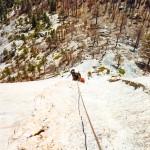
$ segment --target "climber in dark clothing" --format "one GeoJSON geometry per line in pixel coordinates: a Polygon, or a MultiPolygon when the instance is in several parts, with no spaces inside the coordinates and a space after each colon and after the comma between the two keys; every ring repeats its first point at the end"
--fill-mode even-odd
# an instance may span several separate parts
{"type": "Polygon", "coordinates": [[[81,74],[79,72],[75,72],[74,68],[73,70],[72,68],[71,72],[70,72],[74,81],[80,81],[81,77],[81,74]]]}

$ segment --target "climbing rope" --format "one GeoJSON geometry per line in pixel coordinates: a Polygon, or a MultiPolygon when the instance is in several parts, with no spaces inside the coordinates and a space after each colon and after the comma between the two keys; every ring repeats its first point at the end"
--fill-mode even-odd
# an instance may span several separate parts
{"type": "Polygon", "coordinates": [[[89,116],[85,105],[84,102],[81,92],[78,81],[77,80],[78,91],[82,101],[83,107],[84,105],[84,109],[86,113],[86,115],[87,117],[92,131],[97,144],[99,150],[103,150],[102,149],[99,142],[95,132],[92,124],[89,116]]]}

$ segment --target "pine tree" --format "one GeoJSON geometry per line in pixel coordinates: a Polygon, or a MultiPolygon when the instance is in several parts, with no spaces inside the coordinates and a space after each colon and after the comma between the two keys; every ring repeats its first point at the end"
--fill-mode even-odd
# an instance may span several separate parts
{"type": "Polygon", "coordinates": [[[29,10],[30,12],[32,8],[32,4],[31,0],[27,0],[27,7],[26,5],[27,9],[27,13],[29,10]]]}
{"type": "Polygon", "coordinates": [[[7,10],[5,9],[7,9],[5,5],[3,0],[0,0],[0,18],[1,22],[3,22],[5,14],[7,10]]]}
{"type": "Polygon", "coordinates": [[[47,13],[44,13],[43,16],[43,21],[48,24],[50,23],[49,17],[45,14],[47,13]]]}
{"type": "Polygon", "coordinates": [[[44,73],[46,69],[46,59],[45,54],[42,58],[41,63],[40,61],[41,66],[42,64],[44,68],[44,73]]]}
{"type": "Polygon", "coordinates": [[[9,67],[5,67],[4,71],[6,75],[7,77],[7,75],[11,75],[11,71],[9,67]]]}
{"type": "Polygon", "coordinates": [[[28,71],[31,72],[32,72],[32,74],[35,80],[35,65],[34,65],[30,63],[29,63],[28,67],[28,71]]]}
{"type": "Polygon", "coordinates": [[[37,19],[35,15],[33,15],[32,18],[32,28],[36,28],[38,23],[37,24],[37,19]]]}
{"type": "Polygon", "coordinates": [[[56,7],[57,5],[56,0],[50,0],[50,12],[52,12],[56,11],[56,7]]]}
{"type": "Polygon", "coordinates": [[[7,8],[12,8],[14,4],[14,0],[5,0],[5,1],[7,8]]]}
{"type": "Polygon", "coordinates": [[[37,71],[39,72],[39,76],[40,78],[41,68],[41,64],[40,62],[37,66],[37,71]]]}

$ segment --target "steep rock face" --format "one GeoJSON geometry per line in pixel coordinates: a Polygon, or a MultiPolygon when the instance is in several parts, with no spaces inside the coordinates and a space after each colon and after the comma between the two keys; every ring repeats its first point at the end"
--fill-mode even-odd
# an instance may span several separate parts
{"type": "MultiPolygon", "coordinates": [[[[96,150],[97,146],[86,115],[81,99],[79,99],[78,87],[76,82],[70,81],[72,78],[64,79],[69,75],[64,73],[63,78],[57,78],[34,82],[25,83],[7,84],[0,85],[1,96],[2,100],[0,100],[4,105],[9,104],[7,108],[1,110],[1,114],[5,112],[5,119],[1,117],[2,124],[1,131],[2,135],[1,150],[6,149],[15,150],[18,148],[31,150],[35,149],[39,150],[60,149],[64,149],[68,150],[73,149],[77,149],[81,150],[86,148],[96,150]],[[14,88],[19,88],[18,92],[14,88]],[[12,116],[16,121],[12,120],[12,116]],[[11,113],[11,119],[9,118],[11,113]]],[[[108,150],[116,149],[120,150],[124,149],[128,149],[132,150],[136,148],[138,150],[143,149],[148,150],[149,146],[149,139],[148,134],[150,133],[149,124],[149,117],[150,113],[149,109],[150,99],[150,95],[146,93],[140,87],[135,90],[134,87],[124,83],[120,80],[116,82],[108,82],[109,77],[93,75],[93,79],[87,80],[86,73],[89,68],[89,63],[84,63],[80,66],[75,68],[81,71],[82,76],[86,79],[86,84],[79,83],[80,88],[84,102],[99,141],[103,149],[110,149],[108,150]]],[[[140,81],[144,85],[149,86],[148,77],[141,80],[137,78],[137,81],[131,81],[136,82],[140,81]]]]}

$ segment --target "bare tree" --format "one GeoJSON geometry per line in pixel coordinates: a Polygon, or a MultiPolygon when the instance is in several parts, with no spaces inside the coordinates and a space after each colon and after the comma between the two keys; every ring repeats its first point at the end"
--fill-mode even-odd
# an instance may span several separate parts
{"type": "Polygon", "coordinates": [[[116,33],[116,44],[115,46],[116,48],[120,37],[120,33],[118,33],[120,32],[116,33]]]}
{"type": "Polygon", "coordinates": [[[120,26],[119,24],[120,28],[119,26],[120,30],[119,28],[120,34],[122,32],[122,28],[127,24],[127,17],[125,13],[123,13],[120,18],[119,21],[120,26]]]}
{"type": "Polygon", "coordinates": [[[138,26],[135,32],[136,40],[135,42],[133,51],[135,51],[135,50],[138,46],[140,41],[144,35],[144,33],[145,27],[143,25],[139,25],[141,26],[138,26]]]}
{"type": "Polygon", "coordinates": [[[142,47],[141,52],[141,56],[147,59],[148,60],[146,65],[146,69],[149,70],[150,60],[150,34],[149,34],[145,35],[145,36],[142,41],[142,47]]]}
{"type": "Polygon", "coordinates": [[[92,15],[95,19],[95,23],[97,26],[98,20],[98,18],[100,13],[99,8],[99,4],[98,3],[94,5],[94,8],[92,12],[92,15]]]}
{"type": "Polygon", "coordinates": [[[95,27],[93,30],[92,28],[90,32],[91,36],[91,40],[93,41],[93,48],[95,45],[96,42],[98,46],[99,37],[99,33],[97,29],[95,27]]]}

